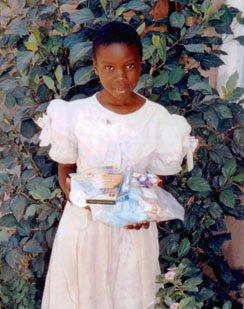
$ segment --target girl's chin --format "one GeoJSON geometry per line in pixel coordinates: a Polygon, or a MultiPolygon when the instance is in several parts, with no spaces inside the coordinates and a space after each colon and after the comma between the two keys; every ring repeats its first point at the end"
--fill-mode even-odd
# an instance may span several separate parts
{"type": "Polygon", "coordinates": [[[128,89],[120,88],[122,89],[118,88],[115,88],[110,92],[113,96],[126,98],[131,96],[133,93],[134,92],[128,89]]]}
{"type": "Polygon", "coordinates": [[[121,89],[117,88],[116,90],[115,88],[110,91],[109,91],[105,89],[104,90],[105,97],[109,98],[113,98],[117,100],[125,100],[133,95],[133,91],[126,89],[121,89]]]}

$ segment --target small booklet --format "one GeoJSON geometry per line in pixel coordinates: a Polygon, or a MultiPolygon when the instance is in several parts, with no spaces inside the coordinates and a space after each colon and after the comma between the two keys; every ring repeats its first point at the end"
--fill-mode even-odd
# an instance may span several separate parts
{"type": "Polygon", "coordinates": [[[112,166],[96,168],[90,168],[80,173],[71,174],[72,179],[79,183],[81,190],[85,193],[87,197],[86,202],[89,204],[116,204],[117,198],[118,198],[123,176],[121,170],[116,168],[112,166]]]}

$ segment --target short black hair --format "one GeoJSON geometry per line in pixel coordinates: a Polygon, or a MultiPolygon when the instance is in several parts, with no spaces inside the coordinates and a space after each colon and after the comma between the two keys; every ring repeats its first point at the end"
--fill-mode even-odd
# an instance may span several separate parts
{"type": "Polygon", "coordinates": [[[97,51],[100,46],[103,45],[107,46],[113,43],[123,43],[136,46],[137,49],[141,59],[142,57],[142,44],[140,38],[140,37],[134,28],[127,24],[115,21],[106,24],[99,29],[96,33],[93,39],[93,46],[92,44],[93,51],[93,56],[95,59],[97,51]]]}

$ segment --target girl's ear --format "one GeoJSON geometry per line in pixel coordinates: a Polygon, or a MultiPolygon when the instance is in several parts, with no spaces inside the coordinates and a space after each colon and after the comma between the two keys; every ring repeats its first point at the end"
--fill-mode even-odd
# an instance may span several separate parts
{"type": "Polygon", "coordinates": [[[97,63],[95,58],[93,58],[93,67],[96,75],[98,75],[97,70],[97,63]]]}

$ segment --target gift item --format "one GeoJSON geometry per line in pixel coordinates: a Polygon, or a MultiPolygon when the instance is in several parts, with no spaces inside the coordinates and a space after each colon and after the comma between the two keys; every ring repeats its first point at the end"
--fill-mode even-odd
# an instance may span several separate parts
{"type": "Polygon", "coordinates": [[[136,223],[141,223],[145,221],[161,221],[173,219],[183,219],[184,215],[184,210],[172,195],[157,186],[160,180],[156,175],[134,172],[132,168],[128,167],[124,169],[119,169],[114,166],[109,166],[98,168],[90,168],[79,173],[71,174],[71,186],[70,199],[74,205],[81,207],[89,206],[91,210],[93,220],[103,222],[110,225],[119,227],[136,223]]]}

